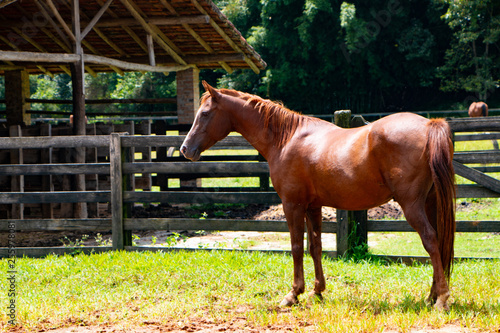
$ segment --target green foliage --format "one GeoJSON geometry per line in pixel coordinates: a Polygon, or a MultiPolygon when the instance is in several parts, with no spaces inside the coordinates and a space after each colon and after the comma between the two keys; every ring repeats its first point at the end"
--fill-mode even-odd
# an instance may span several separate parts
{"type": "Polygon", "coordinates": [[[439,76],[442,80],[442,89],[446,91],[464,90],[471,93],[475,93],[477,99],[484,100],[491,96],[499,86],[500,66],[500,51],[497,45],[500,41],[500,4],[493,0],[459,0],[440,0],[448,9],[443,18],[453,31],[450,47],[446,52],[444,65],[439,68],[439,76]]]}
{"type": "MultiPolygon", "coordinates": [[[[500,2],[493,0],[433,0],[411,1],[385,0],[337,2],[326,0],[217,0],[216,4],[268,64],[266,69],[257,74],[249,70],[235,70],[230,75],[222,70],[201,70],[200,77],[213,85],[245,91],[275,100],[281,100],[290,108],[308,114],[329,114],[340,109],[350,109],[355,113],[449,109],[453,107],[467,107],[470,99],[487,99],[494,103],[499,101],[498,90],[500,75],[500,2]]],[[[176,96],[175,74],[166,75],[159,73],[126,73],[122,76],[114,73],[85,77],[86,98],[155,98],[176,96]]],[[[32,95],[41,98],[71,98],[71,87],[68,74],[51,77],[44,76],[32,77],[32,95]]],[[[175,105],[117,104],[113,105],[88,105],[86,110],[105,112],[175,111],[175,105]]],[[[71,110],[69,105],[43,105],[52,110],[71,110]]],[[[0,80],[0,97],[3,84],[0,80]]]]}

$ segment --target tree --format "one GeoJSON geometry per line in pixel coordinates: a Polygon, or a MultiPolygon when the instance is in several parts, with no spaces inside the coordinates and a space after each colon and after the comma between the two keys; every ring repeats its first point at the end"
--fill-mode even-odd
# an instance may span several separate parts
{"type": "Polygon", "coordinates": [[[446,52],[444,65],[439,68],[439,76],[442,80],[441,88],[445,91],[458,91],[463,90],[476,94],[471,99],[485,100],[499,87],[500,67],[500,50],[499,46],[500,36],[500,3],[495,0],[440,0],[447,8],[447,13],[442,16],[444,20],[454,32],[449,48],[446,52]]]}

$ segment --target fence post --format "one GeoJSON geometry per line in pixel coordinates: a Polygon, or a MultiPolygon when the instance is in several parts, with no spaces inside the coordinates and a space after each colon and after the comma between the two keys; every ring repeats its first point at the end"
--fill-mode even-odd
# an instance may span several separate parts
{"type": "MultiPolygon", "coordinates": [[[[337,256],[342,256],[348,253],[358,246],[361,248],[367,244],[367,211],[346,211],[337,209],[336,213],[337,225],[336,240],[337,238],[337,256]]],[[[351,110],[341,110],[334,113],[334,120],[336,125],[340,127],[347,128],[351,127],[351,110]]]]}
{"type": "Polygon", "coordinates": [[[122,163],[121,140],[121,136],[117,133],[111,133],[110,138],[110,166],[111,188],[111,203],[112,225],[112,244],[113,250],[120,250],[124,249],[124,243],[123,196],[123,184],[122,163]]]}

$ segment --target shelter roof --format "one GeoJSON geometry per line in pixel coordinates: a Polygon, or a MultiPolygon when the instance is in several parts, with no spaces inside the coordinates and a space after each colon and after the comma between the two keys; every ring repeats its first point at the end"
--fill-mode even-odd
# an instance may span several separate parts
{"type": "Polygon", "coordinates": [[[85,70],[89,73],[112,71],[178,71],[189,67],[206,68],[224,68],[227,72],[239,68],[250,68],[256,72],[265,68],[266,64],[255,50],[251,47],[234,26],[211,0],[12,0],[0,0],[0,74],[7,69],[21,67],[26,68],[30,74],[69,72],[69,63],[84,59],[85,70]],[[73,3],[79,3],[79,11],[73,10],[73,3]]]}

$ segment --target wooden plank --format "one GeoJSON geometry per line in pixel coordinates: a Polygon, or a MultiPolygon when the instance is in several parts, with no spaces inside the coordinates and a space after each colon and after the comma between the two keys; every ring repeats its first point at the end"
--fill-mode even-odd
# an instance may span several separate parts
{"type": "Polygon", "coordinates": [[[458,185],[457,188],[457,198],[498,198],[500,197],[500,193],[485,188],[481,186],[475,185],[458,185]]]}
{"type": "MultiPolygon", "coordinates": [[[[42,191],[54,192],[54,187],[52,173],[43,177],[42,178],[42,191]]],[[[52,159],[53,149],[51,148],[41,150],[41,157],[40,162],[50,164],[52,163],[52,159]]],[[[53,204],[42,204],[42,217],[47,218],[54,218],[53,212],[54,206],[53,204]]],[[[52,134],[51,128],[51,124],[40,124],[40,136],[51,136],[52,134]]],[[[2,167],[0,165],[0,170],[2,167]]],[[[9,171],[12,172],[12,170],[9,171]]]]}
{"type": "Polygon", "coordinates": [[[90,163],[84,164],[80,163],[70,164],[65,164],[59,163],[57,164],[35,164],[13,165],[0,165],[0,175],[59,175],[82,174],[97,174],[106,175],[110,174],[110,163],[90,163]]]}
{"type": "Polygon", "coordinates": [[[370,232],[413,232],[414,230],[407,222],[406,220],[385,220],[387,221],[379,220],[368,220],[367,225],[367,231],[370,232]]]}
{"type": "MultiPolygon", "coordinates": [[[[270,232],[288,232],[288,226],[286,221],[271,221],[249,220],[235,220],[213,219],[200,219],[178,218],[130,218],[125,220],[125,230],[194,230],[225,231],[247,231],[270,232]]],[[[329,222],[329,225],[323,228],[327,229],[323,232],[335,232],[335,227],[336,223],[329,222]]]]}
{"type": "MultiPolygon", "coordinates": [[[[414,232],[415,230],[408,224],[406,220],[368,220],[368,232],[414,232]]],[[[456,232],[500,232],[500,221],[456,221],[456,232]]]]}
{"type": "Polygon", "coordinates": [[[62,136],[42,137],[0,138],[0,149],[19,149],[23,148],[36,149],[57,148],[76,147],[109,147],[109,143],[110,137],[107,135],[98,135],[94,136],[62,136]]]}
{"type": "Polygon", "coordinates": [[[500,163],[500,151],[494,150],[490,150],[486,151],[462,152],[455,152],[453,160],[460,163],[465,164],[474,164],[479,163],[483,164],[494,163],[500,163]]]}
{"type": "Polygon", "coordinates": [[[136,202],[161,202],[174,204],[175,203],[209,204],[212,203],[244,203],[248,204],[252,203],[259,204],[278,204],[282,202],[276,192],[237,192],[239,193],[231,192],[210,193],[206,192],[152,192],[130,192],[128,191],[124,193],[123,201],[127,203],[136,202]]]}
{"type": "Polygon", "coordinates": [[[176,66],[167,66],[161,65],[153,66],[144,64],[128,62],[128,61],[119,60],[102,56],[84,54],[83,57],[86,63],[92,63],[102,65],[114,66],[120,68],[127,70],[136,71],[159,72],[174,72],[184,70],[193,67],[193,65],[186,65],[184,64],[176,66]]]}
{"type": "Polygon", "coordinates": [[[453,132],[469,132],[492,131],[500,131],[500,117],[490,117],[486,118],[478,118],[470,119],[472,118],[451,119],[447,119],[448,124],[453,132]]]}
{"type": "Polygon", "coordinates": [[[475,182],[480,185],[495,192],[500,193],[500,181],[494,178],[464,165],[453,160],[453,164],[456,174],[475,182]]]}
{"type": "Polygon", "coordinates": [[[269,173],[269,167],[267,162],[257,162],[253,163],[243,162],[199,162],[195,163],[187,162],[138,162],[134,163],[124,163],[123,168],[123,173],[155,173],[153,172],[170,174],[174,173],[178,175],[195,174],[211,174],[221,176],[225,175],[228,177],[234,174],[251,176],[256,174],[269,173]]]}
{"type": "Polygon", "coordinates": [[[471,141],[492,140],[496,140],[500,139],[500,133],[484,133],[480,134],[475,134],[459,135],[455,135],[453,139],[455,140],[453,141],[471,141]]]}
{"type": "Polygon", "coordinates": [[[112,224],[112,242],[114,250],[122,250],[124,246],[123,207],[123,188],[122,165],[121,139],[120,135],[116,133],[111,133],[110,150],[111,178],[111,202],[112,224]]]}
{"type": "MultiPolygon", "coordinates": [[[[269,232],[289,232],[287,221],[281,220],[271,220],[267,221],[259,220],[246,220],[200,219],[178,218],[129,218],[125,220],[125,230],[198,230],[221,231],[246,231],[269,232]]],[[[337,229],[337,222],[322,222],[322,233],[336,233],[337,229]]]]}
{"type": "Polygon", "coordinates": [[[95,219],[21,219],[14,220],[10,219],[0,220],[0,231],[9,231],[8,224],[14,222],[16,223],[16,230],[19,231],[87,231],[111,231],[111,219],[99,218],[95,219]]]}
{"type": "Polygon", "coordinates": [[[457,221],[456,231],[459,232],[500,232],[500,221],[457,221]]]}
{"type": "MultiPolygon", "coordinates": [[[[122,147],[146,147],[150,146],[163,147],[180,147],[186,136],[175,136],[158,135],[154,136],[138,136],[122,137],[122,147]]],[[[246,139],[240,136],[229,136],[224,139],[220,141],[213,146],[214,148],[229,147],[251,147],[251,146],[246,139]]]]}
{"type": "Polygon", "coordinates": [[[110,191],[75,192],[69,192],[66,191],[62,192],[0,192],[0,201],[3,204],[32,203],[65,203],[88,202],[109,202],[111,194],[110,191]]]}
{"type": "MultiPolygon", "coordinates": [[[[110,251],[111,247],[104,246],[98,247],[84,246],[86,247],[45,247],[15,248],[15,257],[24,257],[39,258],[54,254],[59,255],[79,253],[91,254],[92,253],[100,253],[110,251]]],[[[9,252],[9,248],[0,248],[0,258],[6,258],[12,256],[9,252]]]]}
{"type": "MultiPolygon", "coordinates": [[[[14,176],[14,174],[11,178],[11,193],[16,191],[20,192],[24,192],[24,175],[14,176]]],[[[11,149],[10,152],[10,164],[13,166],[17,164],[22,166],[23,162],[23,149],[11,149]]],[[[11,208],[11,218],[22,219],[24,218],[24,204],[14,204],[11,208]]],[[[22,137],[22,132],[20,125],[13,125],[9,127],[9,136],[14,137],[22,137]]]]}
{"type": "MultiPolygon", "coordinates": [[[[126,100],[122,99],[113,99],[86,99],[85,104],[99,105],[104,104],[176,104],[177,102],[176,98],[127,98],[126,100]]],[[[24,100],[28,103],[56,104],[72,104],[72,100],[66,99],[46,99],[30,98],[24,100]]],[[[124,112],[123,115],[131,113],[129,112],[124,112]]],[[[67,111],[65,114],[69,114],[67,111]]],[[[111,114],[107,112],[106,114],[111,114]]]]}

